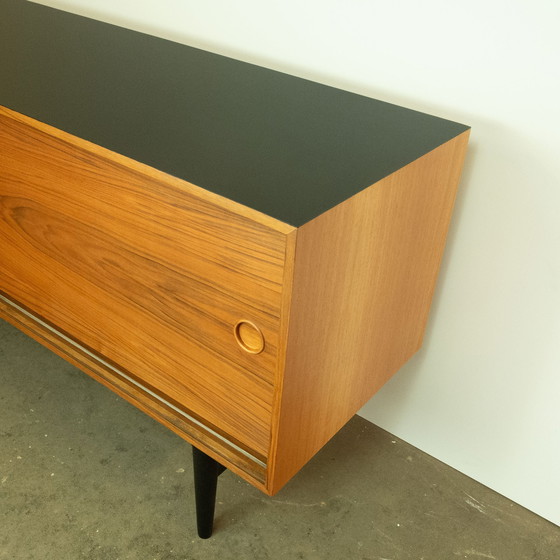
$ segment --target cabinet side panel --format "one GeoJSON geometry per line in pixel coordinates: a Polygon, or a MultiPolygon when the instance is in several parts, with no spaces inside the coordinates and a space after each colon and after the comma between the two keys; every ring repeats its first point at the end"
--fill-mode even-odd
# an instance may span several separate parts
{"type": "Polygon", "coordinates": [[[286,361],[279,415],[273,480],[269,484],[271,493],[278,491],[420,347],[427,320],[468,139],[467,131],[298,229],[286,361]]]}

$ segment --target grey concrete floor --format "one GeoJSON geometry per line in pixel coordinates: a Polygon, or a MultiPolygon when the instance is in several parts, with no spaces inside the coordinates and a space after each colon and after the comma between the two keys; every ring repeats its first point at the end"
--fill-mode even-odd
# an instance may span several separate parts
{"type": "Polygon", "coordinates": [[[228,471],[219,480],[214,537],[204,542],[196,537],[190,445],[91,379],[4,322],[0,321],[0,559],[16,560],[107,560],[260,559],[454,560],[464,558],[473,560],[560,559],[560,529],[357,416],[276,496],[269,498],[228,471]]]}

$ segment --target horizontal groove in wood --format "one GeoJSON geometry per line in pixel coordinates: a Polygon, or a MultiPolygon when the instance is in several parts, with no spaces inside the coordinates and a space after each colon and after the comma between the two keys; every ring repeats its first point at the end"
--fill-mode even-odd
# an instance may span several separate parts
{"type": "Polygon", "coordinates": [[[268,452],[274,379],[278,348],[281,297],[285,252],[285,234],[178,187],[175,181],[143,174],[90,150],[53,135],[51,127],[13,117],[8,110],[0,113],[0,238],[3,248],[0,288],[65,332],[138,377],[265,457],[268,452]],[[233,326],[242,318],[256,323],[267,341],[263,352],[255,356],[243,351],[234,339],[233,326]]]}
{"type": "Polygon", "coordinates": [[[6,320],[115,392],[147,413],[156,420],[166,425],[183,438],[212,455],[223,464],[253,483],[264,484],[266,472],[266,458],[251,450],[241,448],[237,443],[218,433],[202,421],[163,398],[137,380],[129,373],[118,370],[104,359],[74,341],[0,292],[0,317],[6,320]]]}

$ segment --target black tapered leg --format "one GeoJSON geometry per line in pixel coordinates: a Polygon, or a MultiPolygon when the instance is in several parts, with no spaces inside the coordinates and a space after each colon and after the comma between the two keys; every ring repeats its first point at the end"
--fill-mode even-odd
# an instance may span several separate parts
{"type": "Polygon", "coordinates": [[[225,469],[225,467],[195,447],[193,445],[193,461],[195,493],[197,526],[199,538],[208,539],[212,535],[214,517],[217,482],[218,477],[225,469]]]}

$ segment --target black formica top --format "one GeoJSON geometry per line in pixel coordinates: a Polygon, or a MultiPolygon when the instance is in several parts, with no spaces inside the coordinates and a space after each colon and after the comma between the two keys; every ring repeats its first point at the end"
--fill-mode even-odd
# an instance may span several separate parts
{"type": "Polygon", "coordinates": [[[0,0],[0,104],[267,214],[297,227],[466,130],[467,126],[159,38],[21,0],[0,0]]]}

